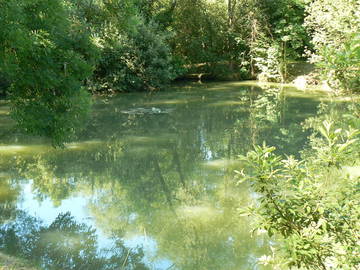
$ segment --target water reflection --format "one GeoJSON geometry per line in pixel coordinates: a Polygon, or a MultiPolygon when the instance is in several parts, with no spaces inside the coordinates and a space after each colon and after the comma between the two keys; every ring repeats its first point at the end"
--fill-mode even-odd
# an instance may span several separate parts
{"type": "Polygon", "coordinates": [[[93,119],[79,141],[62,150],[54,150],[35,139],[15,134],[14,138],[3,135],[4,147],[0,165],[3,172],[10,172],[0,179],[1,190],[9,190],[0,194],[0,205],[9,212],[0,212],[1,230],[1,248],[8,253],[21,250],[17,255],[37,259],[37,263],[45,269],[242,269],[260,269],[255,263],[260,256],[269,252],[268,241],[264,235],[251,235],[252,221],[239,215],[238,208],[254,198],[247,185],[237,186],[233,178],[233,170],[239,166],[236,157],[264,140],[279,147],[279,151],[297,154],[306,137],[299,124],[306,116],[316,111],[317,100],[306,99],[298,94],[293,97],[294,90],[277,88],[263,88],[230,83],[183,87],[155,95],[125,94],[114,98],[97,100],[93,115],[93,119]],[[48,225],[42,224],[41,220],[18,210],[23,184],[31,180],[32,195],[40,202],[37,206],[23,202],[35,212],[40,203],[50,199],[54,207],[62,205],[65,199],[70,201],[79,196],[86,201],[86,214],[90,215],[92,223],[83,220],[69,207],[69,213],[61,214],[54,221],[44,220],[48,225]],[[100,237],[111,239],[108,249],[100,249],[96,239],[100,237]],[[14,152],[10,150],[13,145],[21,146],[22,151],[14,152]],[[154,243],[151,248],[145,248],[148,243],[154,243]]]}
{"type": "Polygon", "coordinates": [[[44,226],[41,221],[28,215],[22,211],[17,211],[16,218],[12,221],[0,227],[0,250],[5,250],[8,254],[23,257],[34,263],[43,269],[92,269],[96,270],[107,269],[148,269],[142,261],[143,254],[141,249],[133,250],[126,248],[120,240],[114,241],[114,246],[108,249],[98,249],[97,244],[97,238],[95,234],[95,230],[85,224],[77,223],[69,213],[60,214],[49,226],[44,226]]]}
{"type": "Polygon", "coordinates": [[[13,218],[16,210],[16,202],[19,192],[19,188],[15,185],[12,184],[7,181],[5,181],[1,178],[7,177],[3,174],[0,178],[0,223],[3,223],[13,218]]]}

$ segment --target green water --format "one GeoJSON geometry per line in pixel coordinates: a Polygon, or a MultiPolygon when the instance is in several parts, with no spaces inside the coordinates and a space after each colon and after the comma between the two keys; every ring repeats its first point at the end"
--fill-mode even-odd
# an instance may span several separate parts
{"type": "Polygon", "coordinates": [[[95,98],[92,116],[79,140],[60,150],[54,150],[46,140],[23,135],[15,130],[9,117],[7,103],[0,103],[0,165],[0,251],[32,260],[43,269],[187,269],[194,270],[267,269],[256,264],[261,255],[271,255],[269,246],[273,244],[263,233],[251,233],[254,221],[239,214],[239,208],[255,201],[256,196],[247,184],[237,185],[233,170],[242,168],[237,156],[252,149],[252,145],[266,142],[277,147],[279,152],[298,155],[306,140],[307,133],[302,130],[301,121],[314,114],[323,94],[316,92],[302,92],[295,89],[250,83],[211,83],[207,84],[188,84],[170,88],[166,91],[150,94],[139,93],[123,94],[110,98],[95,98]]]}

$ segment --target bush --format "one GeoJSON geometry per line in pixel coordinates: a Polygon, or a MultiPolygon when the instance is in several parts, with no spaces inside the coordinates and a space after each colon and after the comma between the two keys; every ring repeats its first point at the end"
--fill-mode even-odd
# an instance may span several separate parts
{"type": "Polygon", "coordinates": [[[337,49],[330,47],[326,47],[322,49],[321,53],[323,57],[323,61],[320,61],[318,64],[323,70],[324,75],[327,76],[327,80],[331,86],[335,89],[344,89],[348,91],[360,92],[360,34],[354,34],[344,43],[337,49]]]}
{"type": "MultiPolygon", "coordinates": [[[[273,264],[274,269],[284,269],[288,267],[295,267],[307,269],[340,269],[344,270],[359,269],[360,265],[359,235],[360,231],[360,176],[355,172],[359,170],[360,162],[359,152],[360,146],[358,139],[360,132],[352,127],[343,128],[339,127],[331,120],[324,120],[320,117],[309,122],[315,130],[310,143],[311,149],[304,151],[302,161],[289,156],[285,158],[274,154],[275,148],[266,146],[257,146],[242,159],[246,161],[247,171],[238,172],[242,180],[250,180],[255,191],[259,194],[258,207],[250,207],[244,212],[257,216],[259,221],[259,227],[266,230],[270,236],[276,235],[276,243],[273,255],[261,257],[264,264],[273,264]]],[[[353,114],[348,117],[347,124],[360,126],[358,121],[354,121],[353,114]]]]}
{"type": "Polygon", "coordinates": [[[258,78],[261,81],[277,82],[281,82],[283,79],[281,68],[282,63],[281,56],[280,48],[277,44],[273,44],[268,47],[262,48],[257,48],[256,51],[257,57],[254,58],[255,62],[255,65],[259,71],[258,78]]]}
{"type": "Polygon", "coordinates": [[[359,35],[360,23],[360,2],[356,0],[316,0],[308,2],[307,9],[308,16],[306,17],[305,24],[312,37],[312,41],[315,51],[312,56],[312,61],[320,66],[324,71],[323,77],[326,79],[330,86],[337,90],[337,88],[359,92],[360,86],[359,76],[360,74],[360,50],[359,45],[360,39],[359,35]]]}
{"type": "Polygon", "coordinates": [[[153,90],[161,88],[177,76],[177,71],[174,67],[170,51],[165,41],[167,36],[164,33],[158,32],[156,25],[150,23],[148,24],[140,23],[135,32],[127,34],[121,33],[114,29],[108,28],[109,36],[107,36],[101,41],[102,51],[101,59],[94,74],[95,90],[105,91],[138,91],[153,90]]]}

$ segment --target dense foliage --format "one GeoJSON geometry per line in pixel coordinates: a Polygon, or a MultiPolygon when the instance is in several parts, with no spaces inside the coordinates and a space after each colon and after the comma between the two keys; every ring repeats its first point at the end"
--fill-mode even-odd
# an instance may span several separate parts
{"type": "Polygon", "coordinates": [[[73,137],[75,130],[86,116],[89,109],[90,100],[86,90],[82,86],[84,80],[91,75],[92,68],[87,61],[86,57],[93,46],[87,37],[81,25],[73,24],[70,20],[66,6],[60,1],[20,1],[15,0],[11,1],[0,1],[1,14],[0,19],[0,72],[10,84],[8,90],[12,105],[13,116],[20,126],[29,133],[48,136],[52,138],[55,145],[68,141],[73,137]]]}
{"type": "Polygon", "coordinates": [[[307,8],[308,15],[305,24],[312,35],[312,43],[316,51],[314,57],[314,61],[318,63],[324,70],[324,74],[328,82],[332,87],[355,91],[359,91],[360,63],[360,50],[359,45],[360,23],[360,5],[359,1],[353,0],[337,0],[333,1],[325,0],[318,0],[316,1],[309,1],[307,8]]]}
{"type": "Polygon", "coordinates": [[[341,115],[335,114],[328,106],[323,107],[319,116],[307,120],[306,126],[315,130],[310,139],[309,148],[305,148],[299,161],[292,156],[282,157],[274,154],[275,148],[264,145],[256,147],[243,158],[248,164],[246,175],[242,172],[238,172],[242,180],[250,179],[255,192],[259,192],[259,207],[251,207],[244,212],[255,214],[259,219],[259,227],[266,230],[270,236],[275,234],[278,243],[274,248],[273,254],[263,258],[263,263],[272,264],[275,269],[283,269],[288,266],[309,269],[359,269],[360,265],[359,240],[360,218],[359,193],[360,179],[359,171],[360,159],[359,129],[360,125],[358,105],[354,104],[348,110],[342,122],[338,120],[341,115]]]}
{"type": "Polygon", "coordinates": [[[112,33],[110,28],[105,37],[100,42],[102,54],[93,76],[94,82],[94,91],[132,91],[153,90],[161,88],[168,83],[170,79],[174,79],[176,74],[173,68],[169,49],[165,42],[166,35],[158,32],[156,25],[152,24],[145,24],[141,22],[137,25],[136,31],[126,35],[118,32],[112,33]]]}
{"type": "MultiPolygon", "coordinates": [[[[263,80],[282,81],[289,79],[287,68],[288,64],[295,61],[305,61],[304,57],[310,54],[314,61],[322,67],[330,85],[353,90],[358,90],[359,60],[359,3],[355,0],[317,0],[313,1],[299,0],[264,1],[260,0],[156,0],[152,1],[58,0],[54,2],[35,0],[24,3],[15,0],[2,2],[2,24],[8,28],[13,26],[12,22],[21,24],[27,19],[25,31],[36,31],[30,35],[44,37],[43,33],[48,33],[50,41],[55,34],[68,42],[72,43],[71,48],[80,53],[95,72],[91,80],[86,81],[93,91],[123,91],[159,89],[181,74],[186,66],[190,72],[205,72],[219,78],[227,78],[226,74],[236,74],[235,78],[259,78],[263,80]],[[43,16],[40,25],[32,16],[46,7],[51,7],[46,12],[57,16],[43,16]],[[33,4],[37,9],[21,8],[33,4]],[[16,10],[16,15],[11,15],[8,10],[16,10]],[[47,29],[53,25],[51,34],[47,29]]],[[[17,72],[13,69],[6,72],[3,67],[0,71],[0,86],[3,90],[13,83],[12,77],[17,72]]],[[[60,46],[52,47],[50,42],[42,45],[62,55],[60,46]]],[[[79,76],[84,80],[80,70],[70,70],[73,76],[79,76]]],[[[8,41],[25,47],[25,40],[8,41]]],[[[30,63],[35,59],[26,59],[30,63]]],[[[41,72],[46,73],[45,66],[41,72]]]]}

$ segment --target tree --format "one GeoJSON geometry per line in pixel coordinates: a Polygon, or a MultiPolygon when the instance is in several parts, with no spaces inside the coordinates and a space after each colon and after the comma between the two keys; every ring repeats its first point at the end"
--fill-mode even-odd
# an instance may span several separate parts
{"type": "Polygon", "coordinates": [[[114,29],[109,26],[104,32],[101,41],[102,51],[101,58],[97,66],[93,77],[96,91],[142,91],[159,89],[163,87],[176,77],[177,71],[173,66],[171,54],[170,50],[166,43],[167,35],[159,30],[156,24],[151,22],[147,23],[139,21],[134,31],[127,33],[121,33],[119,29],[114,29]]]}
{"type": "Polygon", "coordinates": [[[305,25],[310,33],[315,51],[312,56],[312,61],[318,64],[323,71],[323,77],[327,79],[328,84],[336,90],[343,89],[358,92],[360,91],[360,51],[359,47],[360,15],[360,5],[359,1],[353,0],[337,0],[333,1],[327,0],[316,0],[314,1],[307,1],[307,5],[306,10],[308,14],[305,21],[305,25]]]}
{"type": "Polygon", "coordinates": [[[74,137],[78,128],[82,126],[87,116],[90,106],[90,97],[82,87],[84,80],[91,75],[92,68],[88,61],[87,57],[91,57],[92,46],[84,29],[77,25],[73,25],[69,18],[69,11],[63,1],[37,0],[21,1],[15,0],[7,1],[1,0],[0,5],[0,73],[5,74],[6,79],[10,82],[9,95],[12,107],[12,115],[20,127],[31,134],[49,136],[54,146],[60,146],[74,137]]]}

